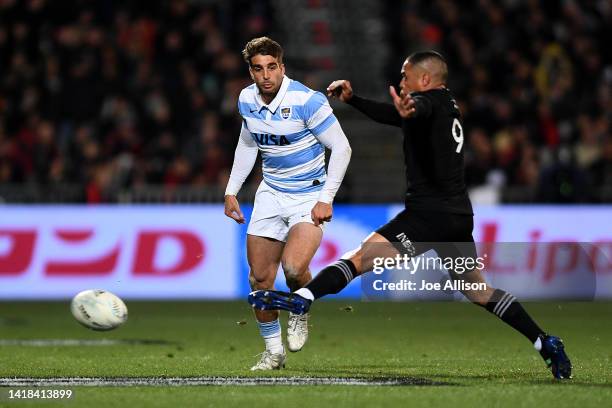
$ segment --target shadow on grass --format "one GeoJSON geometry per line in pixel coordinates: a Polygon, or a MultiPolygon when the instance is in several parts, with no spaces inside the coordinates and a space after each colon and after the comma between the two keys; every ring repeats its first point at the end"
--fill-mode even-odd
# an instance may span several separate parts
{"type": "Polygon", "coordinates": [[[436,385],[470,386],[472,381],[476,385],[482,385],[485,380],[496,384],[531,385],[569,386],[588,387],[606,389],[612,389],[612,382],[591,382],[574,379],[570,380],[557,380],[552,378],[551,374],[544,371],[541,378],[534,378],[529,374],[518,374],[514,372],[504,372],[482,375],[476,374],[442,373],[419,373],[403,374],[397,370],[391,370],[387,367],[375,365],[362,365],[358,366],[325,368],[302,368],[288,371],[295,371],[295,375],[362,377],[371,379],[376,378],[402,378],[425,379],[432,382],[436,385]]]}
{"type": "MultiPolygon", "coordinates": [[[[608,388],[612,389],[612,383],[592,382],[582,381],[574,379],[568,380],[558,380],[554,378],[548,373],[543,373],[542,378],[533,378],[529,376],[521,376],[514,373],[505,373],[481,375],[461,375],[449,373],[450,374],[442,374],[441,373],[428,375],[428,377],[444,381],[460,380],[465,381],[477,381],[488,380],[509,385],[538,385],[561,386],[574,386],[600,388],[608,388]]],[[[469,385],[467,382],[462,385],[469,385]]]]}

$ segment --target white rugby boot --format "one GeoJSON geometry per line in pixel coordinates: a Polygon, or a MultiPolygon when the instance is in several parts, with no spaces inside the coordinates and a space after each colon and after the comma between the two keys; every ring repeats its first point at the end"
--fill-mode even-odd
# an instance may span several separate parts
{"type": "Polygon", "coordinates": [[[308,338],[308,321],[309,315],[308,313],[300,315],[294,314],[290,312],[288,322],[287,337],[288,347],[291,352],[296,352],[301,350],[305,344],[308,338]]]}
{"type": "Polygon", "coordinates": [[[261,355],[261,357],[258,363],[251,367],[250,371],[267,370],[276,370],[285,367],[286,354],[283,348],[283,353],[278,353],[272,354],[269,350],[265,350],[261,355]]]}

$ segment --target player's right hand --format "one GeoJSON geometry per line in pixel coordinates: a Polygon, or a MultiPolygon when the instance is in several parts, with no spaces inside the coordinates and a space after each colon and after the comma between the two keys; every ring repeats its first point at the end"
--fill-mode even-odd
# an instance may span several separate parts
{"type": "Polygon", "coordinates": [[[245,224],[245,219],[243,213],[241,212],[239,204],[235,195],[225,195],[225,207],[224,212],[227,217],[231,218],[240,224],[245,224]]]}
{"type": "Polygon", "coordinates": [[[415,115],[416,109],[415,102],[410,93],[406,93],[402,89],[399,95],[398,95],[394,87],[390,85],[389,92],[391,97],[394,105],[399,114],[402,118],[407,119],[415,115]]]}
{"type": "Polygon", "coordinates": [[[353,94],[353,89],[352,91],[351,83],[347,80],[336,80],[331,83],[327,88],[327,97],[335,97],[344,102],[348,102],[352,98],[353,94]]]}

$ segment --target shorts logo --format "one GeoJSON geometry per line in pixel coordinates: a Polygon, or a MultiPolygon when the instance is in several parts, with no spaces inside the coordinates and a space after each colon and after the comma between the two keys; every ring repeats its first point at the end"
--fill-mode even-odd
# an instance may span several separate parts
{"type": "Polygon", "coordinates": [[[291,116],[292,107],[281,107],[280,110],[281,108],[280,112],[282,119],[289,119],[291,116]]]}
{"type": "Polygon", "coordinates": [[[406,248],[407,251],[410,256],[414,256],[416,252],[415,248],[411,241],[408,238],[405,233],[402,232],[396,236],[400,242],[403,247],[406,248]]]}

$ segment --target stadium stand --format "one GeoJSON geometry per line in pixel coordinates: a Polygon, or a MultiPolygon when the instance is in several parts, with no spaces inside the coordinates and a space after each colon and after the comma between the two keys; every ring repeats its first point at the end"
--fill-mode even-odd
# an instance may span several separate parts
{"type": "MultiPolygon", "coordinates": [[[[347,1],[136,1],[92,1],[6,0],[0,3],[0,200],[10,202],[196,202],[221,200],[240,124],[235,105],[240,89],[251,82],[239,53],[247,39],[267,33],[286,45],[289,74],[320,90],[336,75],[348,76],[365,95],[385,99],[386,83],[397,83],[402,60],[411,50],[435,48],[447,56],[451,71],[451,86],[464,112],[469,136],[466,175],[475,202],[612,202],[612,58],[605,42],[612,37],[612,9],[607,2],[471,1],[459,4],[451,1],[361,2],[362,7],[350,7],[347,1]],[[291,12],[297,10],[300,17],[291,21],[291,12]]],[[[401,161],[396,132],[367,124],[364,117],[341,105],[333,105],[355,148],[353,161],[338,200],[357,202],[401,201],[401,161]]],[[[247,197],[260,179],[256,173],[245,191],[247,197]]]]}

